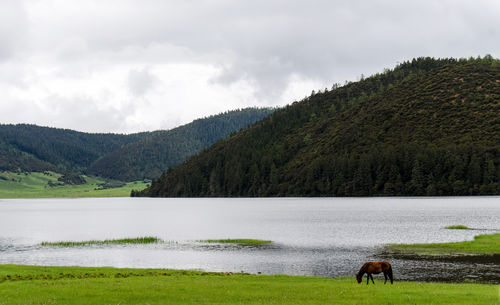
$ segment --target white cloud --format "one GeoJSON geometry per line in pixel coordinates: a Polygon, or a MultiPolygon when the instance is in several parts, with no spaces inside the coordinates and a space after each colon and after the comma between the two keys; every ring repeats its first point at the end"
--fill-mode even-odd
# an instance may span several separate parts
{"type": "Polygon", "coordinates": [[[366,75],[391,67],[398,62],[420,56],[465,57],[489,54],[500,57],[500,3],[495,0],[462,1],[442,0],[403,1],[389,0],[364,1],[330,0],[304,1],[268,0],[242,1],[218,0],[214,1],[198,0],[112,0],[108,1],[32,0],[1,0],[0,5],[0,89],[3,95],[0,101],[0,123],[27,122],[88,131],[127,132],[173,127],[199,117],[239,107],[259,105],[281,105],[303,97],[314,90],[330,87],[332,83],[355,79],[362,73],[366,75]]]}
{"type": "Polygon", "coordinates": [[[0,62],[1,62],[13,56],[16,51],[23,45],[27,29],[27,17],[21,2],[14,0],[2,0],[0,3],[0,62]]]}
{"type": "Polygon", "coordinates": [[[134,69],[130,70],[127,77],[127,85],[130,93],[136,97],[142,97],[156,86],[159,82],[158,78],[154,74],[150,72],[148,68],[144,68],[140,70],[134,69]]]}

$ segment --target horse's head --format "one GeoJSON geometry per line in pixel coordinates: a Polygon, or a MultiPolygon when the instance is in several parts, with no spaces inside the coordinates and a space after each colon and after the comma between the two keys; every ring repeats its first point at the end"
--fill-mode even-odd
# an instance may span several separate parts
{"type": "Polygon", "coordinates": [[[362,281],[362,276],[359,272],[358,274],[357,272],[356,277],[356,278],[359,285],[362,281]]]}

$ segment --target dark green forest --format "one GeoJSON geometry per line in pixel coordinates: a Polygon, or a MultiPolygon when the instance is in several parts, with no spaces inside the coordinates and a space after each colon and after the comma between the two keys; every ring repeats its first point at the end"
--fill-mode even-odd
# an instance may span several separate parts
{"type": "Polygon", "coordinates": [[[149,133],[139,133],[130,135],[114,134],[96,134],[80,132],[66,129],[62,129],[23,124],[15,125],[0,125],[0,170],[8,170],[37,171],[52,170],[60,172],[80,172],[84,170],[100,157],[117,149],[124,145],[138,140],[143,137],[148,136],[149,133]]]}
{"type": "Polygon", "coordinates": [[[500,194],[500,61],[489,56],[483,58],[455,59],[420,58],[401,63],[393,69],[341,86],[336,84],[329,90],[314,92],[308,97],[279,110],[253,126],[215,144],[154,181],[151,187],[141,192],[132,192],[133,196],[395,196],[489,195],[500,194]]]}
{"type": "Polygon", "coordinates": [[[68,177],[72,177],[76,174],[89,174],[117,180],[129,181],[156,178],[170,166],[175,167],[188,157],[193,155],[217,141],[251,125],[255,122],[272,113],[275,109],[261,108],[248,108],[227,112],[201,119],[196,120],[191,123],[166,131],[145,132],[127,135],[121,134],[94,134],[62,129],[23,124],[11,125],[0,125],[0,171],[42,172],[48,170],[64,174],[68,177]]]}
{"type": "Polygon", "coordinates": [[[196,120],[190,123],[171,130],[156,132],[150,136],[125,146],[99,159],[89,167],[88,172],[94,175],[125,181],[129,181],[158,178],[162,172],[171,167],[175,167],[181,163],[188,157],[194,155],[217,141],[253,124],[272,113],[275,109],[265,108],[246,108],[246,109],[230,111],[217,115],[196,120]]]}

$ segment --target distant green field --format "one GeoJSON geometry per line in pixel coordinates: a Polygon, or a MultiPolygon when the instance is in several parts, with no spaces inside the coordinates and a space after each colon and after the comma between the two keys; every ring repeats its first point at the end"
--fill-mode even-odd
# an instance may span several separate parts
{"type": "Polygon", "coordinates": [[[132,190],[141,190],[147,187],[147,183],[140,181],[127,183],[123,186],[119,187],[101,189],[105,181],[100,178],[84,176],[88,183],[81,185],[56,185],[61,183],[57,180],[62,174],[51,172],[40,173],[38,172],[25,173],[7,172],[0,172],[0,198],[48,198],[71,197],[129,197],[132,190]],[[55,185],[57,186],[50,186],[49,183],[55,185]]]}
{"type": "Polygon", "coordinates": [[[375,285],[357,284],[354,277],[336,279],[316,277],[276,275],[258,275],[160,269],[134,269],[82,267],[57,267],[6,265],[0,265],[0,304],[168,304],[436,304],[487,304],[491,305],[500,304],[498,285],[469,283],[456,284],[446,283],[396,282],[392,285],[385,285],[377,276],[375,285]]]}

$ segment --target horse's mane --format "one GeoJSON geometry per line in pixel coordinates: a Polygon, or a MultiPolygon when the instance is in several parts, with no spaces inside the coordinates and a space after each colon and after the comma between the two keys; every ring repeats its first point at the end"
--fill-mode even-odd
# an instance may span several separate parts
{"type": "Polygon", "coordinates": [[[363,264],[359,271],[362,272],[362,271],[366,271],[366,270],[370,264],[371,263],[367,262],[363,264]]]}

